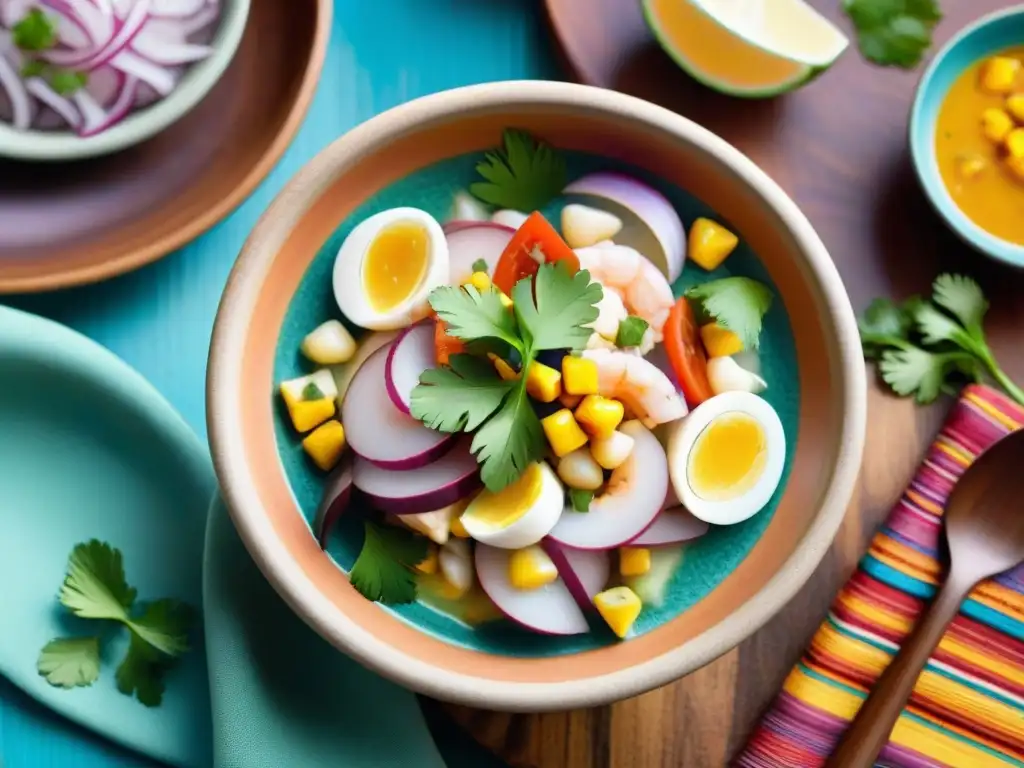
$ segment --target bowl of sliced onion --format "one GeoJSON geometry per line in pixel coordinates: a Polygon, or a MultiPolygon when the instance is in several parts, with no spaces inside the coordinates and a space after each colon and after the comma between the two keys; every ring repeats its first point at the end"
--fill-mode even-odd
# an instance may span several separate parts
{"type": "Polygon", "coordinates": [[[243,37],[251,0],[0,0],[0,156],[39,161],[71,160],[113,153],[148,139],[184,116],[206,96],[227,69],[243,37]]]}

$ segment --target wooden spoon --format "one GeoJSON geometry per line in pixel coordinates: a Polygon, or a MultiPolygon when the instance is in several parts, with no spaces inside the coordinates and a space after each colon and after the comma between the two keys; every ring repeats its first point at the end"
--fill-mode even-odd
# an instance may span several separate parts
{"type": "Polygon", "coordinates": [[[963,602],[975,585],[1024,561],[1024,503],[1018,483],[1024,470],[1024,431],[1017,431],[995,443],[967,469],[950,496],[944,516],[946,537],[950,555],[950,564],[945,583],[896,656],[881,676],[828,762],[825,768],[871,768],[884,747],[921,671],[963,602]]]}

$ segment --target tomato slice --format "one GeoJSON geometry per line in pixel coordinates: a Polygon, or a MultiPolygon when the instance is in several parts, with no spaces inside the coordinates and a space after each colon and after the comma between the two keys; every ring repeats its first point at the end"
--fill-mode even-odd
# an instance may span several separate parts
{"type": "Polygon", "coordinates": [[[461,353],[465,351],[465,346],[461,340],[447,334],[447,324],[440,318],[436,314],[432,313],[435,322],[434,333],[435,356],[437,365],[449,365],[449,360],[451,355],[461,353]]]}
{"type": "Polygon", "coordinates": [[[688,405],[692,408],[709,399],[714,395],[707,377],[707,359],[699,334],[698,326],[691,306],[685,297],[680,297],[671,311],[663,331],[663,343],[671,365],[681,386],[688,405]]]}
{"type": "Polygon", "coordinates": [[[514,285],[523,278],[536,274],[540,264],[534,253],[542,254],[546,263],[564,261],[569,266],[570,274],[579,271],[579,262],[574,252],[541,213],[534,211],[519,228],[503,252],[494,270],[493,284],[509,296],[514,285]]]}

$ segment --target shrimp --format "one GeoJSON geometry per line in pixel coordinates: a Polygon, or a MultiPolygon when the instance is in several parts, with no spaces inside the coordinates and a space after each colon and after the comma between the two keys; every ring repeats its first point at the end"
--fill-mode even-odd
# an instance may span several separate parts
{"type": "Polygon", "coordinates": [[[660,342],[662,338],[662,331],[675,301],[670,284],[655,265],[633,248],[614,244],[610,241],[604,241],[595,245],[575,250],[581,269],[586,269],[594,280],[601,283],[605,291],[614,291],[631,313],[647,321],[653,332],[653,341],[660,342]]]}
{"type": "Polygon", "coordinates": [[[582,353],[583,357],[594,361],[598,369],[598,394],[619,400],[637,418],[648,428],[680,419],[687,414],[688,409],[675,386],[659,368],[641,356],[625,350],[589,349],[582,353]]]}

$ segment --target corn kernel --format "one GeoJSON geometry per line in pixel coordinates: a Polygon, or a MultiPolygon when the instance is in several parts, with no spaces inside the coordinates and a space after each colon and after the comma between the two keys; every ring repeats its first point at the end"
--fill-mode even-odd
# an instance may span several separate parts
{"type": "Polygon", "coordinates": [[[597,395],[587,395],[575,411],[576,420],[588,434],[600,438],[607,437],[612,434],[623,420],[625,412],[622,402],[597,395]]]}
{"type": "Polygon", "coordinates": [[[1007,153],[1011,157],[1020,158],[1024,157],[1024,128],[1018,128],[1011,131],[1005,138],[1004,143],[1007,153]]]}
{"type": "Polygon", "coordinates": [[[308,435],[302,442],[303,448],[317,466],[324,471],[330,471],[337,463],[345,447],[345,435],[343,425],[338,420],[330,420],[321,425],[308,435]]]}
{"type": "Polygon", "coordinates": [[[334,416],[337,410],[334,399],[322,398],[316,400],[298,401],[288,407],[291,419],[296,430],[301,433],[308,432],[334,416]]]}
{"type": "Polygon", "coordinates": [[[711,323],[700,327],[700,333],[703,345],[710,358],[731,356],[743,350],[742,341],[736,333],[716,323],[711,323]]]}
{"type": "Polygon", "coordinates": [[[1007,157],[1005,160],[1006,166],[1019,182],[1024,183],[1024,158],[1012,157],[1007,157]]]}
{"type": "Polygon", "coordinates": [[[570,395],[586,395],[598,393],[598,371],[596,363],[591,359],[566,355],[562,360],[561,364],[563,380],[563,390],[570,395]]]}
{"type": "Polygon", "coordinates": [[[512,552],[509,559],[509,580],[513,587],[522,590],[530,590],[537,589],[553,582],[558,578],[559,574],[552,560],[541,547],[535,545],[512,552]]]}
{"type": "Polygon", "coordinates": [[[604,591],[594,596],[594,603],[599,613],[615,634],[620,638],[624,638],[632,627],[641,611],[642,605],[640,598],[629,587],[619,586],[604,591]]]}
{"type": "Polygon", "coordinates": [[[966,181],[974,179],[987,169],[988,163],[984,157],[973,153],[957,157],[957,169],[958,177],[966,181]]]}
{"type": "Polygon", "coordinates": [[[716,222],[705,218],[697,218],[690,230],[688,255],[691,260],[706,270],[711,271],[720,266],[736,247],[739,241],[736,235],[716,222]]]}
{"type": "Polygon", "coordinates": [[[491,281],[488,275],[484,272],[477,271],[472,274],[467,283],[474,286],[481,293],[488,291],[492,285],[491,281]]]}
{"type": "Polygon", "coordinates": [[[450,534],[457,538],[466,539],[470,538],[469,534],[466,530],[464,524],[462,523],[461,516],[452,518],[450,526],[450,534]]]}
{"type": "Polygon", "coordinates": [[[431,544],[426,558],[414,567],[419,572],[428,575],[432,575],[437,572],[439,564],[439,558],[437,546],[431,544]]]}
{"type": "Polygon", "coordinates": [[[563,379],[563,392],[558,399],[559,403],[573,411],[580,403],[583,399],[584,396],[568,394],[564,391],[564,376],[563,379]]]}
{"type": "Polygon", "coordinates": [[[503,292],[499,290],[499,299],[504,307],[508,309],[512,308],[513,302],[509,296],[503,292]]]}
{"type": "Polygon", "coordinates": [[[528,368],[526,382],[526,389],[529,395],[540,402],[550,403],[557,399],[562,391],[562,374],[558,371],[537,361],[533,361],[528,368]]]}
{"type": "Polygon", "coordinates": [[[627,577],[644,575],[650,570],[651,564],[651,553],[649,549],[640,547],[622,547],[619,551],[619,558],[620,574],[627,577]]]}
{"type": "Polygon", "coordinates": [[[982,129],[986,137],[991,141],[995,143],[1002,143],[1014,126],[1012,118],[1002,109],[993,107],[985,110],[982,114],[982,129]]]}
{"type": "Polygon", "coordinates": [[[560,410],[542,419],[541,424],[553,452],[560,458],[565,456],[586,444],[588,439],[569,409],[560,409],[560,410]]]}
{"type": "Polygon", "coordinates": [[[1017,93],[1008,97],[1006,101],[1006,110],[1019,124],[1024,124],[1024,93],[1017,93]]]}
{"type": "Polygon", "coordinates": [[[1014,89],[1022,66],[1021,61],[1014,58],[1002,56],[995,56],[987,61],[982,71],[981,84],[984,89],[993,93],[1009,93],[1014,89]]]}
{"type": "Polygon", "coordinates": [[[506,361],[494,353],[488,353],[488,356],[494,365],[501,378],[506,381],[515,380],[519,378],[519,373],[506,361]]]}

